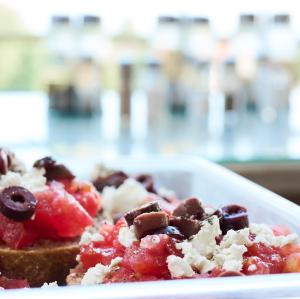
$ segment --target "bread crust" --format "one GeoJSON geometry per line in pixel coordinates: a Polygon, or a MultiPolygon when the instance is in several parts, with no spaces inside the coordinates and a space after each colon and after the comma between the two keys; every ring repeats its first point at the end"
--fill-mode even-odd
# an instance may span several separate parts
{"type": "Polygon", "coordinates": [[[48,243],[35,246],[27,249],[15,250],[5,246],[0,246],[0,272],[5,276],[9,278],[22,279],[27,279],[31,287],[38,287],[42,285],[46,282],[52,282],[56,281],[60,285],[64,285],[66,282],[66,278],[71,268],[73,268],[77,265],[76,258],[77,254],[79,254],[79,247],[78,242],[62,242],[58,243],[52,242],[48,242],[48,243]]]}

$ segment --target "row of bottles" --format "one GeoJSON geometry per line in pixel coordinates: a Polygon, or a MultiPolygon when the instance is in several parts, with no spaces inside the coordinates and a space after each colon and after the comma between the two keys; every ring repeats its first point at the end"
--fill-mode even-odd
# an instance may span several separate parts
{"type": "Polygon", "coordinates": [[[116,90],[120,97],[120,111],[123,119],[130,119],[132,101],[137,102],[136,98],[145,98],[150,124],[155,124],[167,114],[186,117],[192,122],[206,121],[206,126],[211,134],[220,135],[227,126],[231,127],[236,126],[247,112],[255,111],[264,122],[274,122],[279,114],[287,109],[290,90],[298,74],[295,67],[297,60],[298,42],[290,27],[290,16],[284,14],[271,17],[258,16],[251,14],[240,15],[239,28],[234,35],[220,37],[215,34],[208,17],[188,17],[162,16],[158,18],[154,34],[145,37],[137,36],[130,24],[124,25],[123,32],[114,37],[107,37],[101,27],[101,20],[98,16],[86,15],[74,25],[68,16],[53,16],[51,28],[47,39],[49,52],[49,63],[46,76],[52,108],[63,112],[89,114],[98,113],[101,109],[101,95],[108,90],[116,90]],[[145,97],[134,97],[136,91],[144,93],[145,97]]]}

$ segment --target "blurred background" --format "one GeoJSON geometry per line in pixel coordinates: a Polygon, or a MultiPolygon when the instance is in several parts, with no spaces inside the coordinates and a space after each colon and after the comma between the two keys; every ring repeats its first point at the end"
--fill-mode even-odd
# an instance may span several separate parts
{"type": "Polygon", "coordinates": [[[144,157],[150,154],[173,155],[182,154],[197,155],[222,164],[247,177],[295,201],[300,201],[300,163],[300,65],[300,12],[294,0],[268,1],[166,0],[146,2],[137,0],[111,1],[0,0],[0,144],[10,147],[23,156],[51,154],[57,157],[98,157],[111,159],[120,155],[133,155],[137,157],[144,157]]]}

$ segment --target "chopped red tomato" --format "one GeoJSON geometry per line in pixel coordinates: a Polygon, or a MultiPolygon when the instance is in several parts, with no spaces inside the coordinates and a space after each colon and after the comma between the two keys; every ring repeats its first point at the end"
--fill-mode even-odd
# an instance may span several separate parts
{"type": "Polygon", "coordinates": [[[116,270],[109,273],[105,276],[104,283],[108,283],[119,282],[119,283],[126,282],[147,281],[152,281],[159,280],[159,278],[155,276],[151,275],[143,275],[135,273],[132,271],[128,269],[121,267],[120,268],[116,270]]]}
{"type": "Polygon", "coordinates": [[[123,266],[131,270],[140,275],[153,275],[160,278],[170,278],[170,274],[168,270],[166,259],[170,254],[174,254],[176,250],[173,239],[165,235],[158,235],[154,236],[147,236],[141,240],[141,245],[135,244],[125,250],[125,254],[123,260],[123,266]]]}
{"type": "Polygon", "coordinates": [[[69,193],[74,196],[74,197],[92,217],[95,217],[101,206],[100,205],[101,199],[99,194],[92,184],[87,182],[82,182],[75,180],[70,181],[72,182],[65,182],[65,187],[68,193],[69,193]]]}
{"type": "Polygon", "coordinates": [[[34,194],[37,200],[37,205],[34,219],[26,222],[26,225],[37,228],[43,228],[38,232],[43,236],[44,231],[46,233],[46,237],[48,237],[48,232],[53,228],[58,237],[69,238],[75,237],[81,235],[85,228],[93,223],[92,219],[83,207],[75,200],[73,196],[66,192],[62,184],[56,182],[52,182],[47,189],[34,194]]]}
{"type": "Polygon", "coordinates": [[[29,287],[28,281],[26,280],[13,279],[9,279],[3,276],[0,276],[0,287],[6,289],[13,289],[24,288],[29,287]]]}
{"type": "Polygon", "coordinates": [[[280,247],[280,252],[281,256],[286,257],[293,253],[300,253],[300,245],[298,244],[288,244],[286,245],[281,248],[280,247]]]}
{"type": "Polygon", "coordinates": [[[243,273],[248,275],[259,274],[270,274],[281,273],[284,264],[284,260],[280,254],[280,249],[275,247],[268,246],[261,243],[255,243],[249,247],[247,252],[245,255],[244,265],[243,269],[243,273]],[[255,265],[251,267],[251,265],[255,265]]]}
{"type": "Polygon", "coordinates": [[[15,222],[0,214],[0,237],[3,242],[12,248],[17,249],[33,245],[37,239],[50,239],[55,240],[63,238],[73,238],[81,235],[85,228],[93,223],[92,219],[85,209],[83,208],[73,196],[66,192],[62,184],[53,181],[45,190],[34,193],[37,200],[36,212],[33,219],[22,222],[15,222]]]}
{"type": "Polygon", "coordinates": [[[91,243],[82,245],[80,251],[80,259],[85,269],[87,269],[91,267],[93,267],[97,264],[100,263],[104,265],[109,265],[112,259],[123,255],[123,252],[117,251],[119,250],[113,247],[104,245],[98,246],[93,242],[91,243]]]}
{"type": "Polygon", "coordinates": [[[300,272],[300,253],[298,252],[296,252],[289,255],[285,261],[283,269],[284,274],[285,273],[289,273],[300,272]]]}
{"type": "Polygon", "coordinates": [[[5,244],[14,249],[16,249],[31,245],[33,245],[37,237],[37,234],[30,230],[26,230],[23,223],[21,222],[16,222],[11,220],[0,214],[0,238],[5,244]]]}

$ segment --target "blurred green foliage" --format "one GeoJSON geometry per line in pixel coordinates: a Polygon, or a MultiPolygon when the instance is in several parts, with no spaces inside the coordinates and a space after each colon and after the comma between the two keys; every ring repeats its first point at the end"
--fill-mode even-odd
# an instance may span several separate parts
{"type": "Polygon", "coordinates": [[[41,89],[43,84],[42,77],[43,64],[45,63],[45,52],[42,39],[31,34],[28,31],[17,14],[11,9],[1,5],[0,8],[0,90],[34,90],[41,89]]]}

